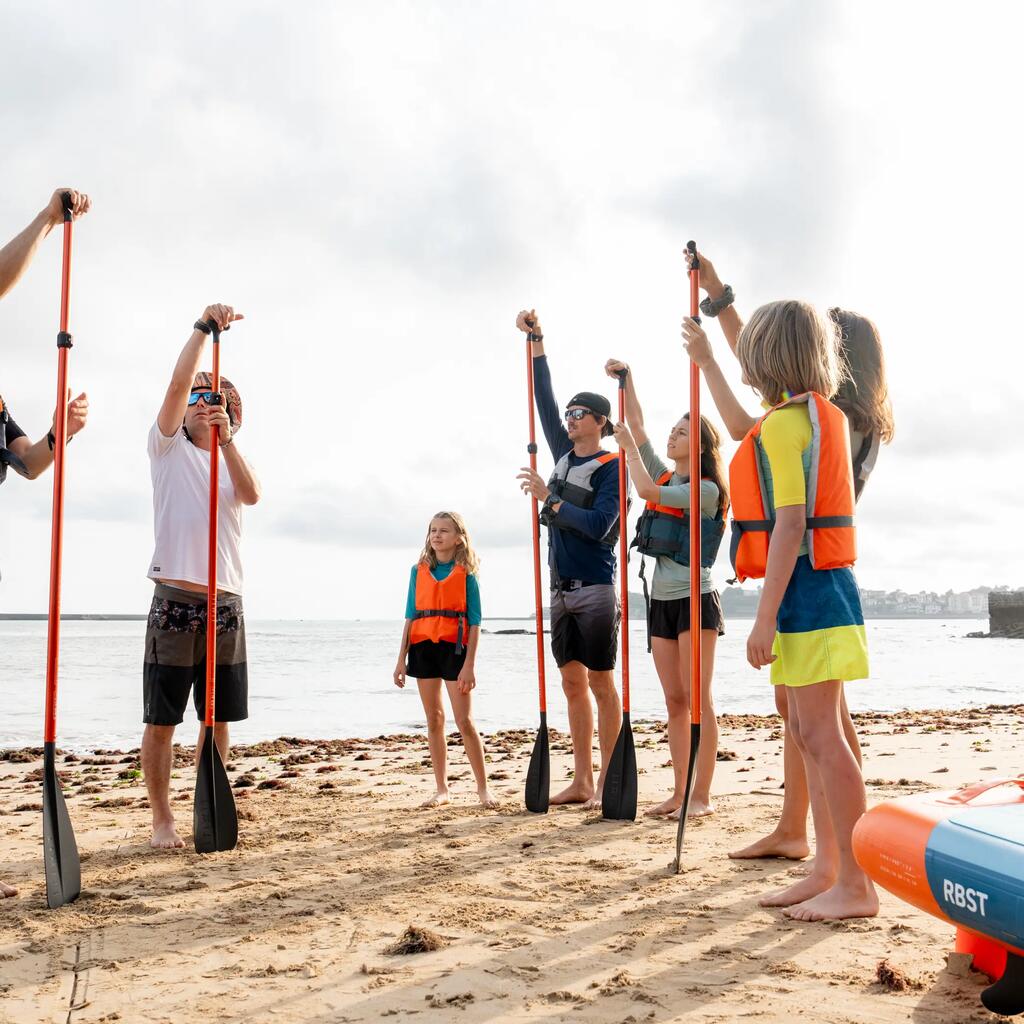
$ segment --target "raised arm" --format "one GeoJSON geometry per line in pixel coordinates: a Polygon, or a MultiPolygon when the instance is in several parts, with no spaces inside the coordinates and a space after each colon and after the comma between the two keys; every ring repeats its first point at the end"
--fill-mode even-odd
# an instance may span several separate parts
{"type": "Polygon", "coordinates": [[[614,426],[614,435],[627,459],[627,465],[631,482],[639,497],[646,501],[655,501],[659,498],[660,489],[651,476],[640,454],[637,440],[626,425],[620,422],[614,426]]]}
{"type": "MultiPolygon", "coordinates": [[[[159,430],[164,437],[171,437],[177,432],[183,422],[190,392],[204,352],[207,334],[195,327],[179,356],[157,419],[159,430]]],[[[226,329],[233,321],[242,319],[243,315],[235,312],[231,306],[215,304],[207,307],[200,318],[202,322],[215,321],[221,330],[226,329]]]]}
{"type": "MultiPolygon", "coordinates": [[[[719,301],[725,292],[725,288],[713,264],[706,255],[698,250],[696,257],[700,262],[700,284],[709,299],[715,302],[719,301]]],[[[730,304],[718,313],[717,319],[731,350],[735,356],[738,339],[743,326],[743,322],[734,304],[730,304]]],[[[693,255],[688,250],[684,253],[688,266],[692,263],[693,255]]]]}
{"type": "Polygon", "coordinates": [[[682,335],[687,354],[701,369],[719,413],[732,439],[741,441],[758,420],[745,410],[730,387],[714,357],[710,344],[704,331],[694,319],[687,317],[682,322],[682,335]]]}
{"type": "Polygon", "coordinates": [[[638,445],[646,442],[648,438],[644,425],[643,413],[636,393],[633,374],[628,365],[620,360],[610,359],[604,364],[607,375],[618,381],[620,372],[626,372],[624,393],[626,422],[638,445]]]}
{"type": "MultiPolygon", "coordinates": [[[[33,443],[25,436],[19,436],[10,442],[9,448],[12,453],[22,460],[28,472],[27,479],[35,479],[48,469],[54,460],[54,449],[56,425],[56,412],[48,435],[33,443]]],[[[70,401],[70,389],[68,393],[67,436],[69,441],[86,426],[89,406],[87,394],[83,393],[70,401]]]]}
{"type": "Polygon", "coordinates": [[[42,241],[56,225],[63,222],[62,192],[69,192],[72,200],[72,216],[76,219],[88,212],[91,204],[87,195],[68,188],[56,189],[45,208],[37,214],[26,228],[17,235],[0,250],[0,298],[4,297],[14,286],[26,271],[42,241]]]}
{"type": "Polygon", "coordinates": [[[543,433],[555,462],[573,447],[567,433],[554,395],[549,368],[545,355],[542,328],[535,310],[523,310],[517,315],[516,326],[530,337],[534,377],[534,397],[543,433]]]}

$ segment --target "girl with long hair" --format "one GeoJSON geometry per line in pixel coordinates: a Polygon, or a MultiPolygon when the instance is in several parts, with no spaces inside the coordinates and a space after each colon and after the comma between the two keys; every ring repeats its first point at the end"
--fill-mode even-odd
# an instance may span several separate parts
{"type": "Polygon", "coordinates": [[[836,395],[844,374],[835,322],[821,317],[809,304],[788,300],[760,306],[741,330],[735,351],[745,380],[761,397],[769,409],[746,435],[730,464],[730,487],[734,508],[734,564],[740,577],[764,579],[757,611],[747,643],[747,659],[754,668],[770,667],[772,684],[786,693],[789,732],[803,759],[817,843],[814,865],[807,876],[761,901],[764,906],[783,906],[788,917],[808,921],[873,916],[878,910],[877,894],[852,854],[852,830],[867,806],[861,767],[844,732],[840,714],[844,682],[868,677],[867,647],[858,587],[852,569],[855,557],[854,486],[846,417],[826,396],[836,395]]]}
{"type": "MultiPolygon", "coordinates": [[[[836,394],[828,397],[847,415],[856,498],[859,502],[865,484],[874,467],[881,445],[890,443],[894,435],[894,423],[881,338],[875,323],[860,314],[833,306],[827,314],[837,333],[839,359],[843,372],[836,394]]],[[[788,703],[783,691],[776,687],[776,707],[784,721],[784,799],[779,821],[769,834],[730,854],[733,859],[776,857],[799,860],[807,857],[810,851],[807,833],[809,794],[801,756],[788,729],[788,703]]],[[[699,365],[732,440],[741,441],[758,420],[744,409],[725,379],[702,328],[688,317],[683,323],[683,337],[688,355],[699,365]]],[[[734,356],[744,323],[735,307],[732,288],[723,284],[712,262],[702,252],[698,252],[701,286],[707,294],[702,306],[704,313],[717,318],[734,356]]],[[[839,706],[844,734],[858,763],[862,760],[855,728],[843,693],[839,706]]],[[[692,264],[693,255],[686,253],[687,262],[692,264]]]]}
{"type": "Polygon", "coordinates": [[[447,689],[457,727],[475,778],[480,802],[486,809],[498,806],[488,789],[484,749],[471,715],[471,694],[476,685],[475,664],[481,621],[481,603],[477,577],[479,565],[464,519],[456,512],[441,511],[430,520],[422,553],[411,571],[407,596],[406,617],[398,659],[393,676],[396,687],[404,688],[407,677],[416,678],[427,721],[429,749],[437,791],[420,806],[435,807],[449,803],[447,751],[444,710],[441,695],[443,681],[447,689]]]}
{"type": "Polygon", "coordinates": [[[703,816],[714,812],[710,791],[717,753],[718,732],[712,696],[712,681],[717,638],[725,632],[722,608],[709,571],[724,529],[728,498],[718,430],[702,416],[698,440],[694,442],[688,413],[669,432],[666,449],[671,469],[656,454],[647,433],[632,374],[626,363],[613,359],[606,362],[606,372],[615,379],[624,370],[626,423],[616,424],[614,434],[624,451],[633,488],[648,503],[638,528],[637,543],[642,555],[647,551],[656,557],[648,615],[651,652],[664,693],[668,717],[667,731],[674,776],[673,789],[667,799],[646,811],[647,815],[677,817],[683,804],[690,751],[690,604],[692,591],[688,531],[692,487],[689,477],[690,444],[699,443],[701,452],[699,500],[704,546],[698,578],[701,607],[702,695],[702,736],[688,813],[703,816]]]}

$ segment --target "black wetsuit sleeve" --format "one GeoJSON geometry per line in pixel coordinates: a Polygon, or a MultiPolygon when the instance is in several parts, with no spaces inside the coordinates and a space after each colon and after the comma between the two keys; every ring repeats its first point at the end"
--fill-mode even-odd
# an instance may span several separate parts
{"type": "Polygon", "coordinates": [[[26,436],[24,431],[18,425],[8,412],[8,418],[6,426],[6,440],[8,448],[12,441],[18,438],[26,436]]]}
{"type": "Polygon", "coordinates": [[[535,400],[544,435],[555,462],[568,452],[572,450],[573,446],[564,427],[561,414],[554,396],[549,367],[546,356],[537,356],[533,360],[535,400]]]}

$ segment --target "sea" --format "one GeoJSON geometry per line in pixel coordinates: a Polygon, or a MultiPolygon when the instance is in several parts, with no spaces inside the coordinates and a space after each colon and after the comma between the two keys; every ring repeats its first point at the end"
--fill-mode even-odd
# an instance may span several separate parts
{"type": "MultiPolygon", "coordinates": [[[[367,737],[424,730],[423,713],[414,679],[401,691],[391,680],[402,629],[402,621],[300,621],[247,621],[250,696],[248,720],[233,725],[232,738],[241,743],[286,736],[309,738],[367,737]]],[[[987,629],[986,620],[899,619],[867,621],[873,677],[847,686],[852,710],[934,709],[1024,702],[1024,640],[966,638],[965,633],[987,629]]],[[[58,693],[58,744],[65,749],[84,750],[137,747],[141,733],[144,621],[71,621],[63,622],[58,693]]],[[[538,681],[535,635],[501,634],[499,630],[533,629],[533,620],[486,620],[478,656],[474,716],[481,731],[536,726],[538,681]]],[[[45,621],[0,621],[0,693],[4,705],[0,724],[0,749],[42,743],[45,678],[46,625],[45,621]]],[[[752,620],[732,618],[719,642],[713,686],[717,711],[728,713],[772,713],[775,705],[766,670],[756,672],[745,663],[745,642],[752,620]]],[[[644,621],[630,621],[632,718],[636,721],[665,719],[661,689],[646,644],[644,621]]],[[[548,652],[546,668],[550,726],[568,729],[557,668],[548,652]]],[[[194,742],[195,718],[191,706],[179,735],[182,743],[194,742]]]]}

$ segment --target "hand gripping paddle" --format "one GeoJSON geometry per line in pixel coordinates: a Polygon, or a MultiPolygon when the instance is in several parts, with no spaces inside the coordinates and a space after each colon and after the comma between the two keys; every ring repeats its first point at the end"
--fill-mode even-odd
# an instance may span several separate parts
{"type": "MultiPolygon", "coordinates": [[[[206,853],[233,849],[237,843],[238,826],[236,808],[224,765],[214,737],[217,628],[217,557],[219,478],[219,427],[211,428],[210,447],[210,489],[206,648],[205,735],[197,766],[193,828],[196,853],[206,853]]],[[[207,323],[211,329],[213,344],[213,358],[212,389],[220,401],[220,328],[212,319],[207,323]]]]}
{"type": "MultiPolygon", "coordinates": [[[[550,770],[549,740],[546,713],[546,693],[544,640],[538,503],[536,497],[531,497],[531,506],[538,676],[539,692],[540,723],[528,769],[524,797],[527,810],[534,813],[546,813],[549,808],[550,770]]],[[[535,418],[532,343],[533,334],[528,334],[526,347],[529,419],[529,441],[528,448],[530,469],[536,471],[537,444],[535,438],[535,418]]]]}
{"type": "Polygon", "coordinates": [[[59,654],[65,465],[64,459],[67,440],[67,396],[68,354],[73,342],[68,327],[72,225],[71,193],[65,192],[61,195],[63,210],[63,244],[60,325],[57,342],[58,350],[57,396],[55,426],[51,551],[44,734],[43,797],[43,838],[47,904],[52,910],[75,900],[81,892],[80,861],[75,837],[55,768],[57,687],[59,654]]]}
{"type": "MultiPolygon", "coordinates": [[[[628,486],[625,451],[620,446],[619,459],[619,569],[621,617],[622,679],[622,725],[607,770],[602,796],[602,817],[609,820],[636,820],[638,789],[638,772],[630,716],[628,568],[628,545],[627,530],[628,508],[628,486]]],[[[618,409],[620,422],[625,420],[625,393],[626,371],[619,371],[618,409]]]]}
{"type": "MultiPolygon", "coordinates": [[[[679,814],[676,843],[676,855],[672,866],[675,874],[681,872],[681,857],[687,815],[701,738],[702,669],[701,646],[701,581],[700,442],[701,434],[700,401],[700,370],[691,358],[690,363],[690,427],[689,468],[690,490],[690,547],[689,554],[690,576],[690,624],[691,738],[683,802],[679,814]]],[[[695,242],[690,240],[686,245],[693,258],[689,274],[690,296],[690,316],[699,323],[699,264],[695,242]]]]}

